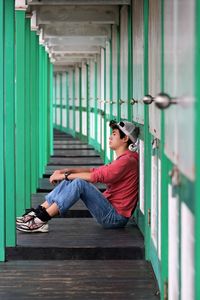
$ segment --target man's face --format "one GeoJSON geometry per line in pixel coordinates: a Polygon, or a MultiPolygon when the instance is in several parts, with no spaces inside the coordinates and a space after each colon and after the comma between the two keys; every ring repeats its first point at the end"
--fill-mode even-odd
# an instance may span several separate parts
{"type": "Polygon", "coordinates": [[[124,139],[122,139],[120,138],[120,134],[118,129],[113,129],[111,134],[109,138],[109,146],[112,150],[116,150],[117,149],[124,144],[124,139]]]}

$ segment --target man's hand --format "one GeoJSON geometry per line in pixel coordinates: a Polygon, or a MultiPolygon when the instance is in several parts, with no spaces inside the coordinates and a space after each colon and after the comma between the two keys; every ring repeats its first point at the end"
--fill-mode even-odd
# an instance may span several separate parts
{"type": "Polygon", "coordinates": [[[61,170],[55,170],[57,171],[53,171],[55,172],[51,175],[49,180],[51,184],[55,185],[57,182],[58,181],[63,181],[61,180],[65,179],[65,177],[61,170]]]}

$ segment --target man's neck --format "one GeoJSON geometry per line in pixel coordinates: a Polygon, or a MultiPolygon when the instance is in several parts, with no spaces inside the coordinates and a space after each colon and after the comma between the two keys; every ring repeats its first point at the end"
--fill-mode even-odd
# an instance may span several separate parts
{"type": "Polygon", "coordinates": [[[115,152],[117,157],[118,157],[123,154],[129,149],[127,148],[118,148],[120,149],[116,149],[115,152]]]}

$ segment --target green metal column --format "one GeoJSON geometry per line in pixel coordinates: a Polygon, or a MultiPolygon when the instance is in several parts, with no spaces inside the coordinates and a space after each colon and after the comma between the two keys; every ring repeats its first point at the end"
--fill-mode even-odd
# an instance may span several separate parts
{"type": "Polygon", "coordinates": [[[39,171],[38,164],[39,156],[39,152],[38,139],[39,141],[38,133],[39,129],[38,128],[38,109],[39,111],[38,104],[38,95],[39,97],[38,88],[38,37],[37,37],[35,32],[31,31],[31,41],[30,58],[31,56],[30,62],[30,66],[31,70],[30,75],[30,96],[31,94],[30,103],[30,108],[31,114],[30,118],[31,128],[31,192],[34,193],[36,189],[38,182],[38,177],[39,171]]]}
{"type": "MultiPolygon", "coordinates": [[[[168,212],[168,188],[169,178],[168,174],[169,170],[169,162],[164,152],[165,130],[165,122],[164,118],[166,113],[162,112],[161,117],[161,134],[162,138],[161,141],[161,156],[162,166],[161,189],[161,197],[162,201],[161,208],[161,221],[162,219],[161,226],[161,262],[162,266],[161,271],[161,291],[162,299],[164,298],[165,288],[166,290],[166,285],[168,281],[168,237],[168,222],[168,214],[165,212],[168,212]]],[[[162,39],[161,42],[161,90],[164,90],[164,0],[162,0],[161,9],[161,35],[162,39]]]]}
{"type": "Polygon", "coordinates": [[[44,150],[43,148],[44,154],[43,170],[44,172],[44,168],[48,162],[49,157],[48,156],[48,98],[48,90],[49,86],[48,79],[48,55],[44,48],[43,47],[44,55],[44,114],[43,118],[44,126],[44,150]]]}
{"type": "Polygon", "coordinates": [[[5,117],[5,143],[4,141],[5,149],[5,188],[6,210],[6,246],[15,246],[15,234],[16,230],[15,221],[15,159],[15,118],[14,113],[15,115],[14,75],[14,1],[12,0],[4,1],[5,17],[4,21],[5,25],[5,33],[4,48],[5,52],[4,59],[4,101],[5,105],[4,109],[5,117]]]}
{"type": "MultiPolygon", "coordinates": [[[[144,183],[145,189],[144,193],[145,201],[145,217],[146,215],[145,222],[145,251],[146,259],[149,259],[150,235],[150,224],[148,224],[148,218],[150,206],[150,199],[151,185],[150,187],[151,169],[150,161],[151,153],[151,149],[150,145],[151,145],[150,139],[149,128],[149,110],[147,106],[145,106],[144,117],[144,146],[145,144],[144,153],[144,183]]],[[[149,12],[148,1],[144,1],[144,95],[148,93],[148,14],[149,12]]]]}
{"type": "Polygon", "coordinates": [[[200,194],[200,141],[199,137],[200,127],[200,90],[199,86],[200,74],[200,30],[199,32],[200,24],[200,1],[197,0],[196,3],[196,51],[195,55],[196,61],[195,80],[196,78],[195,85],[196,100],[195,109],[195,130],[194,134],[195,138],[195,157],[196,175],[195,198],[195,299],[200,299],[200,283],[199,285],[200,279],[200,198],[199,200],[200,194]]]}
{"type": "Polygon", "coordinates": [[[25,167],[26,176],[25,197],[25,207],[30,209],[31,205],[31,196],[30,198],[31,192],[31,133],[30,135],[31,130],[30,117],[31,113],[30,108],[30,70],[31,72],[30,65],[30,58],[31,60],[30,53],[30,19],[26,17],[25,24],[25,55],[26,53],[25,60],[25,167]]]}
{"type": "Polygon", "coordinates": [[[0,38],[1,44],[3,41],[3,43],[0,48],[0,261],[4,261],[5,259],[5,207],[4,180],[4,128],[4,67],[3,69],[4,63],[4,10],[4,1],[0,0],[0,38]]]}
{"type": "Polygon", "coordinates": [[[43,170],[44,152],[44,146],[43,148],[44,142],[44,119],[43,121],[44,115],[43,117],[44,113],[44,59],[43,46],[41,45],[39,45],[39,82],[38,80],[39,86],[39,101],[38,105],[39,109],[39,177],[41,178],[43,174],[43,170]]]}
{"type": "Polygon", "coordinates": [[[62,102],[63,96],[63,88],[62,83],[63,85],[62,78],[62,72],[58,74],[59,78],[59,82],[60,96],[60,102],[59,106],[60,112],[60,123],[59,127],[61,131],[62,129],[62,113],[63,105],[62,107],[63,101],[62,102]]]}
{"type": "Polygon", "coordinates": [[[24,212],[25,206],[25,145],[25,89],[24,85],[25,81],[25,11],[16,11],[16,177],[15,175],[16,181],[16,210],[18,215],[20,215],[24,212]]]}
{"type": "Polygon", "coordinates": [[[48,134],[49,140],[49,151],[50,149],[49,156],[52,155],[53,155],[53,66],[49,61],[49,117],[48,121],[49,129],[49,136],[48,134]]]}

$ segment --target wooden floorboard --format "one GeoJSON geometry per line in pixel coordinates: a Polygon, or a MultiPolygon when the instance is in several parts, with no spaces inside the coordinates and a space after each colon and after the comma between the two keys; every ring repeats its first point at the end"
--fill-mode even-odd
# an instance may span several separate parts
{"type": "Polygon", "coordinates": [[[0,264],[0,299],[5,300],[52,299],[61,300],[66,299],[75,300],[111,300],[127,300],[131,299],[140,300],[157,300],[160,298],[156,294],[158,290],[151,267],[148,262],[127,260],[128,261],[115,261],[111,260],[103,261],[90,261],[86,260],[78,261],[48,261],[13,261],[0,264]]]}
{"type": "MultiPolygon", "coordinates": [[[[80,200],[72,206],[65,214],[63,217],[74,218],[86,218],[91,217],[91,215],[84,203],[80,200]]],[[[34,208],[41,204],[44,200],[45,202],[45,195],[48,193],[38,193],[32,195],[32,207],[34,207],[34,208]]],[[[58,217],[60,217],[59,215],[58,217]]]]}
{"type": "Polygon", "coordinates": [[[53,165],[59,165],[57,166],[64,165],[78,165],[83,164],[87,165],[96,164],[102,164],[103,162],[101,158],[99,157],[74,157],[76,158],[70,157],[65,157],[67,158],[59,157],[51,157],[49,161],[48,166],[53,165]]]}
{"type": "Polygon", "coordinates": [[[99,157],[99,155],[97,151],[88,149],[65,149],[63,150],[54,150],[54,152],[52,156],[53,157],[59,156],[60,157],[88,157],[89,160],[91,156],[92,157],[99,157]]]}
{"type": "MultiPolygon", "coordinates": [[[[56,186],[54,186],[49,182],[49,178],[43,178],[39,180],[39,185],[37,191],[38,193],[45,192],[49,192],[56,186]]],[[[105,190],[106,186],[106,185],[99,183],[95,183],[94,185],[101,191],[103,192],[105,190]]]]}
{"type": "Polygon", "coordinates": [[[48,166],[48,164],[45,169],[45,174],[47,175],[52,174],[55,170],[59,169],[70,168],[76,168],[80,167],[93,168],[93,167],[96,168],[104,164],[101,163],[103,162],[97,163],[95,161],[95,164],[85,164],[81,162],[80,163],[76,165],[68,163],[69,164],[61,165],[52,165],[48,166]]]}
{"type": "Polygon", "coordinates": [[[54,146],[54,152],[58,150],[66,150],[64,149],[68,150],[72,149],[73,150],[93,150],[93,147],[86,144],[78,144],[74,145],[70,144],[62,145],[64,144],[57,144],[55,145],[54,146]]]}
{"type": "Polygon", "coordinates": [[[8,260],[13,259],[48,259],[48,257],[51,259],[144,259],[144,243],[143,238],[137,226],[131,222],[124,229],[104,229],[92,218],[54,218],[49,223],[49,233],[27,233],[17,232],[17,247],[7,247],[7,256],[8,260]]]}

